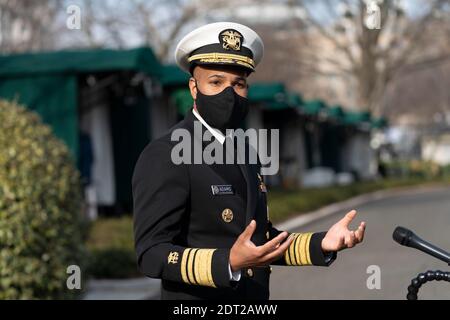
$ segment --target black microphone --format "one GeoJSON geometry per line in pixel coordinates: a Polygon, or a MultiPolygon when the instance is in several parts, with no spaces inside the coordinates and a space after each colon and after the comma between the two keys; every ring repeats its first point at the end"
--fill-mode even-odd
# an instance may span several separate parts
{"type": "Polygon", "coordinates": [[[401,245],[411,247],[417,249],[426,253],[447,263],[450,265],[450,254],[447,252],[427,242],[416,235],[415,233],[408,229],[400,226],[397,226],[393,234],[393,239],[401,245]]]}

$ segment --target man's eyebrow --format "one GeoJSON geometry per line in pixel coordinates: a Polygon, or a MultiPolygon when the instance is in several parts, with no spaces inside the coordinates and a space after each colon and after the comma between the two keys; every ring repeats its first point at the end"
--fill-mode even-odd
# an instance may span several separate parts
{"type": "MultiPolygon", "coordinates": [[[[210,75],[208,78],[218,77],[219,78],[227,78],[224,75],[220,74],[212,74],[214,75],[210,75]]],[[[246,78],[241,76],[238,76],[234,79],[232,80],[237,81],[242,81],[246,82],[246,78]]]]}
{"type": "Polygon", "coordinates": [[[225,78],[225,76],[220,74],[214,74],[210,76],[207,78],[217,77],[221,78],[225,78]]]}

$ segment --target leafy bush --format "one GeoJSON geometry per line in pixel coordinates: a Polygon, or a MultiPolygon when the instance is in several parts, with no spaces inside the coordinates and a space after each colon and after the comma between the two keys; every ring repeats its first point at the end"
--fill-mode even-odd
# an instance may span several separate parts
{"type": "Polygon", "coordinates": [[[81,235],[81,191],[78,174],[66,146],[53,135],[50,128],[42,123],[36,114],[13,102],[0,100],[0,299],[37,299],[74,298],[78,290],[68,290],[66,284],[68,276],[66,272],[68,266],[75,264],[83,270],[83,241],[81,235]]]}
{"type": "Polygon", "coordinates": [[[91,250],[89,254],[89,262],[88,271],[89,275],[98,279],[119,278],[142,277],[137,268],[136,259],[134,250],[119,248],[110,247],[112,248],[98,249],[91,250]]]}

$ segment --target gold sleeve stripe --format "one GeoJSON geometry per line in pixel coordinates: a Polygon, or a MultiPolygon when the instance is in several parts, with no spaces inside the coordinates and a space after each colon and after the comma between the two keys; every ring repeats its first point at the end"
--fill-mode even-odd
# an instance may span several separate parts
{"type": "Polygon", "coordinates": [[[308,265],[306,257],[307,251],[305,246],[307,238],[308,238],[308,234],[304,234],[302,238],[302,240],[299,245],[300,258],[301,264],[302,265],[308,265]]]}
{"type": "Polygon", "coordinates": [[[194,261],[194,256],[198,249],[192,249],[192,250],[189,257],[188,262],[187,268],[188,272],[188,279],[190,279],[190,283],[194,285],[198,283],[195,281],[194,274],[194,267],[193,269],[194,261]]]}
{"type": "Polygon", "coordinates": [[[297,243],[300,238],[301,234],[296,233],[295,235],[294,233],[294,240],[289,247],[291,259],[291,264],[294,266],[298,264],[297,249],[297,243]]]}
{"type": "Polygon", "coordinates": [[[200,264],[202,259],[203,254],[202,250],[198,250],[197,253],[196,257],[194,261],[193,267],[193,271],[194,275],[197,280],[197,284],[201,284],[200,281],[201,278],[202,280],[201,270],[202,272],[200,264]]]}
{"type": "MultiPolygon", "coordinates": [[[[292,265],[295,265],[296,264],[295,253],[295,247],[292,242],[289,248],[289,254],[290,260],[292,265]]],[[[298,235],[295,235],[294,243],[296,242],[298,235]]]]}
{"type": "Polygon", "coordinates": [[[297,266],[306,265],[312,265],[309,248],[311,239],[313,233],[294,233],[293,235],[295,239],[294,240],[288,249],[285,253],[285,260],[288,265],[293,265],[297,266]]]}
{"type": "Polygon", "coordinates": [[[184,250],[182,257],[181,266],[181,273],[183,282],[190,284],[190,283],[187,276],[187,261],[191,248],[184,250]]]}
{"type": "Polygon", "coordinates": [[[310,255],[310,241],[313,234],[311,233],[309,233],[308,236],[305,247],[306,247],[306,255],[307,263],[310,265],[312,265],[312,263],[310,255]]]}
{"type": "Polygon", "coordinates": [[[212,276],[211,266],[212,260],[212,256],[215,249],[199,249],[198,254],[196,258],[195,270],[195,274],[197,281],[199,285],[207,286],[216,287],[213,281],[212,276]]]}
{"type": "Polygon", "coordinates": [[[211,285],[212,287],[216,287],[216,285],[214,283],[212,275],[212,260],[213,254],[215,250],[209,250],[208,257],[207,255],[207,260],[211,262],[209,263],[210,267],[208,268],[207,269],[207,275],[208,281],[211,285]]]}
{"type": "Polygon", "coordinates": [[[301,245],[302,241],[304,241],[304,234],[299,234],[298,239],[298,240],[295,244],[296,260],[296,265],[302,265],[304,264],[302,260],[301,245]]]}
{"type": "Polygon", "coordinates": [[[182,280],[186,283],[194,285],[200,285],[213,287],[215,288],[216,286],[213,280],[212,273],[212,260],[213,254],[216,249],[209,249],[187,248],[183,253],[181,264],[181,270],[182,280]]]}
{"type": "Polygon", "coordinates": [[[195,251],[194,255],[193,253],[192,264],[189,266],[193,266],[191,268],[192,271],[191,272],[193,281],[192,284],[199,284],[198,279],[195,273],[196,267],[195,267],[197,256],[199,252],[199,249],[194,249],[195,251]]]}
{"type": "Polygon", "coordinates": [[[294,239],[290,246],[289,247],[285,252],[285,260],[288,265],[295,265],[295,259],[293,251],[293,249],[295,246],[295,242],[297,239],[297,235],[299,234],[292,234],[294,238],[294,239]]]}

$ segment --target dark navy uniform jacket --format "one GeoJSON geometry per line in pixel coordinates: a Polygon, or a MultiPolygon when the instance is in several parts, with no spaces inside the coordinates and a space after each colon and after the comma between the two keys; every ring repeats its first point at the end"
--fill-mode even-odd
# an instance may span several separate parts
{"type": "MultiPolygon", "coordinates": [[[[243,269],[240,281],[230,281],[229,266],[229,256],[231,247],[252,219],[256,220],[257,227],[251,240],[259,247],[282,232],[273,227],[268,215],[266,192],[263,180],[259,174],[260,164],[174,164],[171,157],[173,147],[180,141],[171,141],[171,134],[176,129],[184,129],[197,139],[194,134],[194,121],[199,124],[192,112],[188,112],[187,116],[165,135],[149,143],[140,156],[135,167],[132,181],[134,204],[134,230],[138,267],[143,274],[149,277],[162,279],[162,299],[269,299],[269,290],[270,266],[243,269]]],[[[295,233],[293,242],[282,258],[272,264],[297,266],[310,265],[327,266],[336,258],[336,253],[325,255],[321,249],[321,242],[326,232],[318,233],[295,233]]],[[[200,142],[204,149],[206,142],[200,142]]]]}

